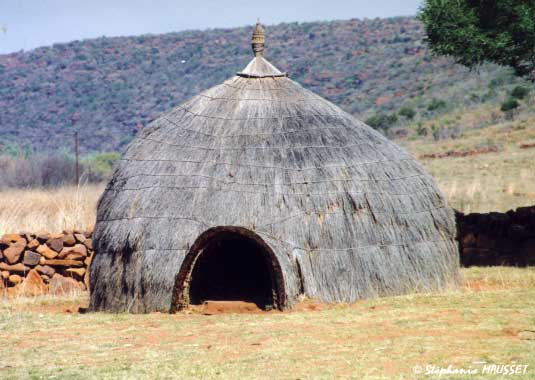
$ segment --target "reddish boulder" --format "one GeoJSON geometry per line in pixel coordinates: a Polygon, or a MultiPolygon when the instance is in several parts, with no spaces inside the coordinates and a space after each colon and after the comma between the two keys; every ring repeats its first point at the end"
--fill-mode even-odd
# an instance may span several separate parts
{"type": "Polygon", "coordinates": [[[38,240],[36,239],[34,239],[28,242],[30,243],[27,244],[27,248],[31,250],[33,250],[37,248],[40,244],[38,240]]]}
{"type": "Polygon", "coordinates": [[[37,265],[35,268],[38,272],[49,277],[52,277],[55,273],[55,269],[49,266],[43,265],[37,265]]]}
{"type": "Polygon", "coordinates": [[[63,245],[66,246],[73,246],[75,243],[76,245],[76,240],[73,234],[71,233],[69,233],[62,236],[63,245]]]}
{"type": "Polygon", "coordinates": [[[46,244],[41,244],[36,250],[37,252],[47,259],[53,259],[58,256],[58,253],[55,251],[49,248],[46,244]]]}
{"type": "Polygon", "coordinates": [[[75,260],[70,260],[64,259],[65,260],[56,259],[58,260],[51,259],[53,260],[47,260],[45,261],[45,265],[53,266],[68,267],[81,267],[83,266],[83,262],[75,260]]]}
{"type": "Polygon", "coordinates": [[[84,276],[86,272],[86,269],[84,268],[67,268],[65,272],[70,275],[72,275],[76,277],[80,277],[80,278],[84,276]]]}
{"type": "Polygon", "coordinates": [[[59,259],[63,259],[69,257],[67,256],[73,255],[77,256],[79,258],[85,258],[87,255],[87,248],[82,244],[77,244],[73,247],[67,248],[63,248],[63,249],[58,256],[59,259]]]}
{"type": "Polygon", "coordinates": [[[23,263],[24,265],[31,266],[35,266],[39,264],[40,260],[42,257],[41,255],[35,252],[31,251],[26,251],[24,254],[23,263]]]}
{"type": "Polygon", "coordinates": [[[82,243],[84,243],[87,238],[83,234],[79,233],[75,233],[74,236],[77,242],[82,243]]]}
{"type": "Polygon", "coordinates": [[[89,270],[86,270],[83,280],[84,284],[86,288],[86,289],[90,289],[90,285],[89,280],[90,276],[89,275],[89,270]]]}
{"type": "Polygon", "coordinates": [[[90,267],[92,260],[93,256],[88,256],[84,261],[84,263],[89,270],[89,268],[90,267]]]}
{"type": "Polygon", "coordinates": [[[22,278],[21,276],[16,274],[13,274],[9,276],[8,280],[11,284],[15,285],[20,283],[22,282],[22,278]]]}
{"type": "Polygon", "coordinates": [[[4,234],[0,240],[3,243],[9,245],[12,243],[14,243],[24,238],[19,235],[20,234],[4,234]]]}
{"type": "Polygon", "coordinates": [[[76,253],[71,253],[73,254],[69,254],[66,258],[65,256],[65,260],[72,260],[85,261],[83,260],[87,257],[76,253]]]}
{"type": "Polygon", "coordinates": [[[44,294],[48,292],[48,288],[36,270],[32,269],[28,273],[22,284],[19,285],[20,289],[20,294],[27,296],[35,296],[44,294]]]}
{"type": "Polygon", "coordinates": [[[72,278],[62,276],[56,273],[51,279],[49,285],[49,290],[51,294],[57,295],[74,293],[79,292],[85,290],[85,286],[83,283],[79,282],[72,278]]]}
{"type": "Polygon", "coordinates": [[[18,262],[26,246],[26,240],[22,238],[21,239],[11,244],[8,248],[3,251],[3,255],[6,260],[9,264],[14,264],[18,262]]]}
{"type": "Polygon", "coordinates": [[[47,233],[39,233],[38,235],[37,233],[36,239],[42,244],[46,242],[50,237],[51,236],[47,233]]]}
{"type": "Polygon", "coordinates": [[[0,262],[0,270],[4,271],[22,273],[26,272],[30,270],[30,268],[21,263],[19,263],[12,265],[8,265],[10,264],[0,262]]]}
{"type": "Polygon", "coordinates": [[[92,250],[93,250],[92,240],[93,239],[89,238],[85,240],[83,244],[84,244],[87,249],[92,250]]]}
{"type": "Polygon", "coordinates": [[[63,241],[61,237],[54,237],[56,238],[51,238],[46,241],[46,245],[54,251],[60,253],[63,248],[63,241]]]}

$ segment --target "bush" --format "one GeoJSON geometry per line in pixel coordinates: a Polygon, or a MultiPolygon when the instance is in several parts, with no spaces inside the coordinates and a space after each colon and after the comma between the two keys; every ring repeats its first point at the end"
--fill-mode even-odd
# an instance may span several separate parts
{"type": "Polygon", "coordinates": [[[398,119],[396,115],[394,114],[389,115],[385,114],[378,114],[371,117],[366,120],[366,124],[377,130],[382,130],[385,132],[390,128],[396,123],[398,119]]]}
{"type": "MultiPolygon", "coordinates": [[[[0,156],[0,188],[27,188],[31,187],[36,188],[42,187],[47,188],[55,187],[75,183],[75,160],[73,156],[68,154],[31,156],[24,154],[10,155],[4,154],[0,156]]],[[[81,159],[80,168],[80,183],[93,183],[105,181],[111,172],[113,164],[119,157],[119,153],[102,153],[83,158],[81,159]]]]}
{"type": "Polygon", "coordinates": [[[115,152],[104,153],[96,154],[85,157],[82,161],[84,170],[84,174],[90,182],[98,182],[104,180],[111,173],[114,163],[120,158],[120,154],[115,152]]]}
{"type": "Polygon", "coordinates": [[[529,88],[522,86],[517,86],[512,90],[511,95],[512,97],[518,99],[523,99],[529,94],[530,90],[529,88]]]}
{"type": "Polygon", "coordinates": [[[416,112],[413,108],[409,107],[404,107],[400,109],[399,114],[399,115],[411,120],[415,117],[416,113],[416,112]]]}
{"type": "Polygon", "coordinates": [[[439,109],[446,108],[447,104],[444,100],[435,99],[431,99],[433,100],[428,104],[427,110],[430,111],[434,111],[439,109]]]}
{"type": "Polygon", "coordinates": [[[435,141],[439,141],[442,137],[442,127],[438,126],[438,128],[434,123],[431,127],[433,138],[435,141]]]}
{"type": "Polygon", "coordinates": [[[501,107],[501,111],[504,112],[509,112],[513,111],[518,108],[520,104],[519,104],[517,100],[513,98],[511,98],[502,103],[501,107]]]}
{"type": "Polygon", "coordinates": [[[429,129],[421,124],[423,123],[418,123],[416,130],[417,135],[420,136],[427,136],[429,133],[429,129]]]}
{"type": "Polygon", "coordinates": [[[35,160],[37,167],[38,180],[39,186],[46,187],[52,187],[69,183],[75,182],[75,161],[73,157],[67,155],[59,156],[54,156],[45,156],[35,160]]]}

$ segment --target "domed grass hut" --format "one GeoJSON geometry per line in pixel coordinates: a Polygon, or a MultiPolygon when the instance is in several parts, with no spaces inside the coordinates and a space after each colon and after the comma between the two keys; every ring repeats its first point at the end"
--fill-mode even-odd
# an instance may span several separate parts
{"type": "Polygon", "coordinates": [[[208,300],[241,300],[254,302],[261,307],[290,308],[300,295],[326,302],[350,302],[364,298],[420,291],[437,291],[457,281],[458,261],[454,217],[433,180],[412,156],[377,132],[328,101],[301,87],[264,58],[264,31],[257,23],[252,45],[255,56],[245,69],[229,80],[204,92],[163,115],[144,129],[126,149],[99,203],[94,239],[95,251],[90,274],[92,310],[143,312],[159,311],[172,312],[208,300]]]}

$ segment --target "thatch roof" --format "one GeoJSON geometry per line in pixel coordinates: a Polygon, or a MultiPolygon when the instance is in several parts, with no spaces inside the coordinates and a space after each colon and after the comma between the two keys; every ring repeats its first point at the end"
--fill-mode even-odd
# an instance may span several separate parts
{"type": "Polygon", "coordinates": [[[279,269],[277,284],[283,288],[279,307],[290,307],[300,293],[324,301],[353,301],[362,298],[421,290],[436,290],[456,281],[458,260],[453,214],[433,180],[411,155],[382,135],[326,100],[300,86],[278,70],[262,56],[263,45],[256,41],[256,56],[241,73],[168,112],[144,129],[126,149],[99,203],[95,237],[95,255],[91,268],[91,309],[142,312],[170,310],[180,297],[179,273],[193,248],[201,235],[215,227],[232,226],[248,231],[271,250],[279,269]]]}

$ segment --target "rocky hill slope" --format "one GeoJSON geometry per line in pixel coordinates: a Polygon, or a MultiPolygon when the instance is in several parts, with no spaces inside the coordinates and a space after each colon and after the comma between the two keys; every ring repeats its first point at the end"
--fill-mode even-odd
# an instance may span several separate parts
{"type": "MultiPolygon", "coordinates": [[[[80,129],[82,153],[119,150],[144,126],[164,111],[184,101],[201,91],[222,81],[244,67],[251,58],[250,43],[251,27],[242,28],[195,31],[133,37],[103,38],[61,44],[0,56],[0,148],[7,152],[19,149],[43,153],[72,146],[72,129],[80,129]]],[[[478,74],[452,64],[448,59],[431,57],[424,44],[422,26],[413,18],[384,19],[282,24],[267,27],[267,57],[282,70],[309,89],[333,101],[349,112],[363,119],[373,116],[396,115],[404,108],[412,110],[384,119],[391,124],[403,124],[405,119],[427,120],[449,110],[503,100],[515,80],[507,70],[493,66],[484,67],[478,74]]]]}

